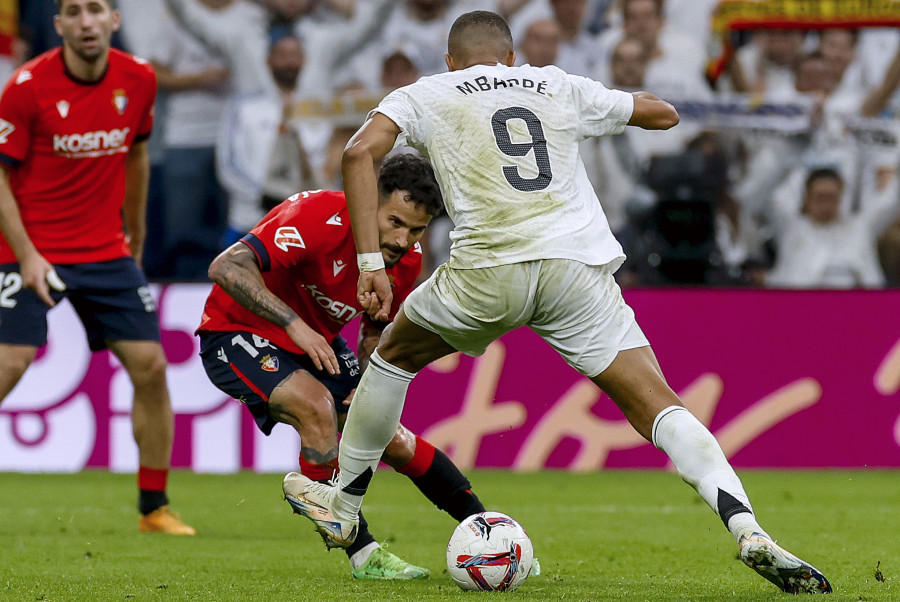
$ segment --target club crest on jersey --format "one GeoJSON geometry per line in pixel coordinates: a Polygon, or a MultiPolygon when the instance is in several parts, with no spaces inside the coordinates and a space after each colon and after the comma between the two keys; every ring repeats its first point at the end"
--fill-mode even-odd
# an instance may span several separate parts
{"type": "Polygon", "coordinates": [[[65,100],[61,100],[56,103],[56,107],[60,116],[65,119],[69,115],[70,103],[65,100]]]}
{"type": "Polygon", "coordinates": [[[261,358],[260,363],[262,370],[269,372],[277,372],[280,368],[278,358],[267,354],[261,358]]]}
{"type": "Polygon", "coordinates": [[[124,89],[117,89],[113,91],[112,105],[116,108],[119,115],[123,115],[129,103],[129,99],[126,94],[124,89]]]}
{"type": "Polygon", "coordinates": [[[296,227],[283,226],[277,229],[274,238],[274,244],[283,251],[287,252],[289,247],[306,248],[305,244],[296,227]]]}

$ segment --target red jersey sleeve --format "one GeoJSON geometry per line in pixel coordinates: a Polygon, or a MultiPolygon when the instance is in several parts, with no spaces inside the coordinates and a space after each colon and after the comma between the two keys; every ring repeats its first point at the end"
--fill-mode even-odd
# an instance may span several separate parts
{"type": "Polygon", "coordinates": [[[255,252],[261,271],[265,272],[278,268],[286,268],[302,263],[329,245],[319,224],[323,220],[319,218],[323,211],[331,208],[332,204],[324,196],[322,191],[305,191],[291,197],[270,211],[242,240],[246,244],[255,252]]]}
{"type": "Polygon", "coordinates": [[[30,72],[21,68],[10,78],[5,87],[0,98],[0,162],[9,166],[16,166],[27,157],[31,141],[30,132],[35,114],[34,109],[37,107],[30,72]]]}

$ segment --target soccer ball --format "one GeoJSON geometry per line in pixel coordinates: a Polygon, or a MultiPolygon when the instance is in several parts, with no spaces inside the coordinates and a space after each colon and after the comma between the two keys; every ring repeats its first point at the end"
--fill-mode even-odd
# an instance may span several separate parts
{"type": "Polygon", "coordinates": [[[533,548],[531,540],[522,526],[509,516],[498,512],[484,512],[470,516],[459,524],[452,534],[447,546],[447,565],[449,573],[456,583],[464,590],[511,591],[520,587],[531,571],[533,562],[533,548]]]}

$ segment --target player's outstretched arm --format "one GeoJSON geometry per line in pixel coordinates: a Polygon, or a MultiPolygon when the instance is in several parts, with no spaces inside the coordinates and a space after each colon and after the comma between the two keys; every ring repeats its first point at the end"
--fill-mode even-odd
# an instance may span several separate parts
{"type": "Polygon", "coordinates": [[[383,158],[392,148],[401,130],[391,119],[380,113],[375,113],[351,138],[342,154],[342,175],[351,224],[359,260],[360,274],[358,285],[358,300],[368,314],[378,321],[388,320],[392,299],[390,284],[381,258],[380,239],[377,220],[378,196],[375,162],[383,158]]]}
{"type": "Polygon", "coordinates": [[[9,184],[9,173],[4,169],[0,169],[0,217],[0,230],[7,241],[20,264],[20,274],[22,278],[22,285],[35,291],[42,300],[51,307],[55,305],[50,295],[47,280],[47,274],[53,271],[53,267],[38,251],[32,242],[24,226],[18,206],[9,184]]]}
{"type": "Polygon", "coordinates": [[[253,252],[242,242],[237,242],[217,256],[211,264],[208,273],[211,280],[217,284],[238,303],[255,314],[283,328],[294,342],[308,355],[318,369],[324,369],[335,375],[340,373],[338,362],[335,353],[326,339],[302,320],[294,310],[278,297],[266,286],[253,252]]]}
{"type": "Polygon", "coordinates": [[[639,91],[632,94],[634,98],[634,108],[632,116],[627,124],[650,130],[663,130],[671,128],[679,123],[679,116],[674,106],[650,93],[645,91],[639,91]]]}

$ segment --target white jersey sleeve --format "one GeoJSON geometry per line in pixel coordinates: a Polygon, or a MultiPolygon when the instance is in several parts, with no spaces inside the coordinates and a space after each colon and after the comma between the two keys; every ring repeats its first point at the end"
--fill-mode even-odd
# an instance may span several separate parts
{"type": "Polygon", "coordinates": [[[402,132],[396,143],[418,149],[431,161],[453,224],[450,266],[465,269],[552,258],[570,258],[592,265],[615,263],[616,268],[625,259],[621,247],[612,235],[579,155],[579,143],[586,137],[621,133],[633,113],[633,96],[622,91],[610,90],[590,79],[570,75],[555,67],[509,67],[498,65],[476,65],[467,69],[426,77],[387,96],[374,111],[382,113],[396,123],[402,132]]]}

